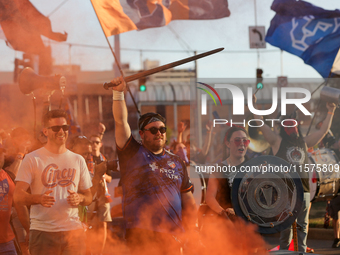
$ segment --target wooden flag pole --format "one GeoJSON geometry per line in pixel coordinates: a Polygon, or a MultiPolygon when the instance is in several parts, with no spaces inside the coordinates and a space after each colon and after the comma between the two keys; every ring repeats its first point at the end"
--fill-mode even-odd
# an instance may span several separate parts
{"type": "MultiPolygon", "coordinates": [[[[108,44],[112,54],[115,60],[115,62],[121,75],[125,81],[125,78],[119,62],[117,58],[107,37],[104,30],[97,13],[93,4],[92,0],[90,0],[91,2],[91,4],[95,12],[96,16],[104,34],[106,40],[108,44]]],[[[139,110],[135,100],[129,87],[126,81],[126,86],[129,93],[131,97],[135,107],[139,115],[140,117],[141,115],[141,114],[139,110]]]]}

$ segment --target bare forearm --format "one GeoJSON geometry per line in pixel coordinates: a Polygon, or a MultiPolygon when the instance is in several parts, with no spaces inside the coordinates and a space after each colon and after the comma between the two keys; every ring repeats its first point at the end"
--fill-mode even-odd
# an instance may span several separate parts
{"type": "Polygon", "coordinates": [[[116,143],[119,147],[123,147],[129,138],[131,134],[131,131],[127,119],[128,121],[128,114],[126,106],[125,101],[117,101],[113,100],[112,111],[113,109],[113,114],[115,121],[115,133],[116,143]]]}
{"type": "Polygon", "coordinates": [[[329,114],[331,113],[330,111],[327,115],[325,120],[320,129],[324,134],[324,135],[328,132],[330,128],[332,123],[333,115],[335,113],[329,114]]]}
{"type": "Polygon", "coordinates": [[[317,131],[305,137],[305,142],[307,143],[307,147],[312,147],[321,142],[321,141],[330,129],[333,117],[333,114],[327,114],[327,115],[320,129],[320,130],[317,131]]]}
{"type": "Polygon", "coordinates": [[[18,218],[20,222],[28,234],[30,226],[29,214],[27,206],[20,205],[16,204],[14,204],[15,208],[17,212],[18,218]]]}
{"type": "Polygon", "coordinates": [[[125,100],[121,100],[119,101],[117,100],[113,100],[112,109],[113,114],[115,121],[115,123],[122,125],[126,123],[128,118],[128,113],[126,105],[125,100]]]}
{"type": "Polygon", "coordinates": [[[17,174],[19,169],[22,162],[22,159],[16,158],[14,161],[6,170],[13,173],[15,177],[17,174]]]}
{"type": "Polygon", "coordinates": [[[183,132],[178,132],[177,138],[177,142],[180,143],[182,143],[183,140],[182,139],[183,132]]]}
{"type": "Polygon", "coordinates": [[[92,202],[92,192],[90,191],[91,192],[87,192],[81,193],[83,192],[78,192],[79,197],[80,195],[80,201],[81,199],[80,205],[85,206],[90,205],[92,202]]]}
{"type": "Polygon", "coordinates": [[[184,195],[184,197],[182,194],[182,213],[183,225],[186,230],[191,230],[195,228],[196,228],[197,218],[197,211],[196,204],[191,192],[189,192],[184,195]]]}
{"type": "Polygon", "coordinates": [[[19,206],[27,206],[39,204],[41,203],[41,195],[39,194],[30,194],[27,192],[22,190],[18,190],[18,191],[14,193],[14,202],[19,206]]]}
{"type": "Polygon", "coordinates": [[[206,201],[207,205],[215,212],[217,213],[221,212],[224,208],[220,206],[216,199],[214,198],[216,197],[208,197],[207,195],[206,201]]]}
{"type": "Polygon", "coordinates": [[[183,223],[185,229],[188,230],[195,229],[197,225],[197,214],[196,212],[197,210],[195,202],[194,204],[190,204],[190,206],[187,206],[186,210],[183,213],[183,223]]]}
{"type": "Polygon", "coordinates": [[[105,175],[105,180],[108,184],[109,183],[112,181],[112,177],[106,174],[105,175]]]}
{"type": "Polygon", "coordinates": [[[210,147],[211,142],[212,132],[208,132],[202,151],[204,156],[206,156],[208,154],[210,147]]]}

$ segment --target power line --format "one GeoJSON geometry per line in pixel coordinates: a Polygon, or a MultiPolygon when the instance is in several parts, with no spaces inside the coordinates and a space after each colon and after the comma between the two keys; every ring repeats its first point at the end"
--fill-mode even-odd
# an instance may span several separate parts
{"type": "MultiPolygon", "coordinates": [[[[186,52],[186,54],[189,50],[168,50],[164,49],[165,50],[159,49],[160,50],[154,49],[141,49],[125,48],[121,48],[121,50],[126,51],[132,51],[141,52],[139,51],[148,52],[164,52],[175,53],[173,52],[181,53],[186,52]]],[[[75,43],[63,43],[51,41],[48,42],[48,43],[71,46],[94,48],[110,50],[108,46],[91,45],[75,43]]],[[[237,51],[231,50],[224,50],[219,53],[229,54],[236,53],[254,53],[256,54],[258,52],[251,50],[235,50],[237,51]]],[[[265,53],[280,52],[280,49],[275,49],[271,50],[260,50],[261,53],[265,53]]],[[[197,50],[197,52],[204,52],[207,50],[197,50]]],[[[190,51],[190,52],[194,52],[194,50],[190,50],[190,51]]]]}
{"type": "Polygon", "coordinates": [[[178,41],[182,46],[182,47],[188,49],[185,51],[189,54],[191,53],[189,52],[194,52],[188,44],[179,36],[175,30],[170,27],[172,26],[166,26],[175,36],[178,41]]]}
{"type": "Polygon", "coordinates": [[[54,9],[51,13],[46,16],[49,17],[55,12],[63,5],[69,0],[66,0],[63,2],[54,9]]]}

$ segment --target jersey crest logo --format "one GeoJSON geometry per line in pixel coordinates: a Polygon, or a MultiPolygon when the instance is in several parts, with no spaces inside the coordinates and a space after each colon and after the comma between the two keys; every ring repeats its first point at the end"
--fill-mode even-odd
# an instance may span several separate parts
{"type": "Polygon", "coordinates": [[[175,168],[176,166],[176,164],[174,162],[170,161],[167,162],[167,163],[171,168],[175,168]]]}

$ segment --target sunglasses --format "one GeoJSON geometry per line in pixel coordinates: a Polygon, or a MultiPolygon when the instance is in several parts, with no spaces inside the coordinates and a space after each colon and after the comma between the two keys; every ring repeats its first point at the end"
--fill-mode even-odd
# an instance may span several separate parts
{"type": "Polygon", "coordinates": [[[243,141],[244,146],[247,147],[249,145],[250,141],[249,139],[243,139],[237,138],[233,140],[235,145],[238,146],[240,146],[243,141]]]}
{"type": "Polygon", "coordinates": [[[61,128],[64,132],[65,132],[69,130],[69,125],[58,125],[56,126],[52,126],[47,128],[50,129],[54,132],[59,132],[61,128]]]}
{"type": "Polygon", "coordinates": [[[143,129],[146,131],[150,131],[152,135],[153,134],[154,135],[158,133],[158,131],[162,134],[164,134],[166,132],[167,128],[165,127],[160,127],[159,129],[155,127],[151,127],[150,129],[143,129]]]}
{"type": "Polygon", "coordinates": [[[90,141],[94,144],[98,144],[96,145],[100,144],[100,141],[90,141]]]}

